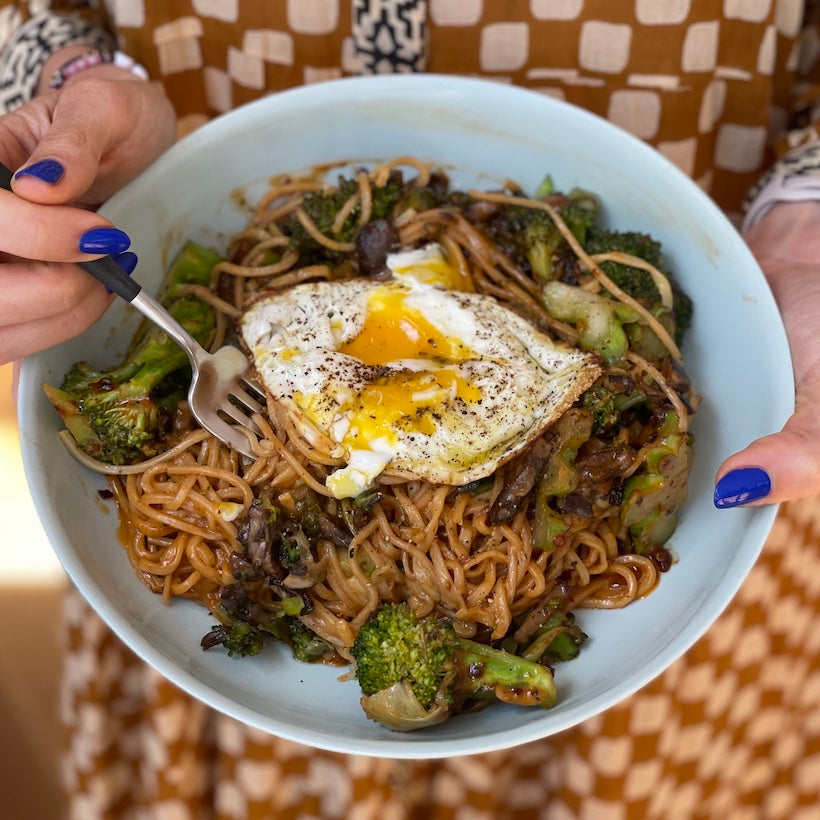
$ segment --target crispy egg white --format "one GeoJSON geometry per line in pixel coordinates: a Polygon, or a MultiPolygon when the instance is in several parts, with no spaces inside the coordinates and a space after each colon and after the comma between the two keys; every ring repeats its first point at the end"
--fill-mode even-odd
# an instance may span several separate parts
{"type": "MultiPolygon", "coordinates": [[[[308,439],[317,428],[339,445],[348,464],[330,475],[326,484],[336,498],[354,497],[368,488],[382,471],[458,486],[489,475],[562,415],[602,372],[596,356],[554,342],[537,328],[487,295],[447,290],[413,276],[397,275],[383,283],[362,278],[345,281],[309,283],[259,297],[242,315],[239,329],[262,382],[273,398],[291,410],[308,439]]],[[[406,267],[400,258],[393,271],[406,267]]]]}

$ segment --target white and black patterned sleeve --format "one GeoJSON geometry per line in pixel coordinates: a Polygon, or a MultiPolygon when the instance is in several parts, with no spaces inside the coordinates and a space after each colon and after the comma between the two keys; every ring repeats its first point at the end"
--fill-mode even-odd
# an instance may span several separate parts
{"type": "Polygon", "coordinates": [[[352,19],[354,54],[360,74],[412,73],[425,70],[427,58],[427,20],[428,0],[352,0],[352,19]]]}
{"type": "Polygon", "coordinates": [[[93,48],[116,49],[116,41],[109,32],[77,16],[52,12],[44,12],[31,17],[12,32],[0,51],[0,113],[7,113],[28,101],[34,96],[43,66],[49,56],[64,46],[73,43],[80,43],[93,48]]]}

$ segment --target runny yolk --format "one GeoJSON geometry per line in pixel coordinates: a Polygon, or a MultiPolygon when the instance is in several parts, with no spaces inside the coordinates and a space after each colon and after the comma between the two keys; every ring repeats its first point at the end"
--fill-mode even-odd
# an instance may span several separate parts
{"type": "Polygon", "coordinates": [[[341,411],[351,422],[344,443],[352,447],[367,447],[367,442],[383,437],[391,441],[397,428],[432,436],[436,431],[436,414],[438,409],[458,399],[467,402],[478,402],[481,397],[481,389],[465,380],[451,365],[470,358],[470,352],[457,341],[449,339],[419,311],[406,305],[404,293],[386,290],[371,298],[363,327],[357,336],[339,347],[340,352],[353,356],[367,365],[376,366],[407,359],[432,359],[430,368],[419,371],[403,371],[377,378],[362,389],[341,411]]]}
{"type": "Polygon", "coordinates": [[[405,293],[386,291],[371,298],[366,317],[361,330],[356,337],[340,345],[339,352],[353,356],[368,365],[376,366],[403,359],[442,359],[450,361],[462,360],[467,357],[461,352],[461,345],[450,341],[417,310],[408,307],[405,303],[405,293]]]}
{"type": "Polygon", "coordinates": [[[430,371],[404,372],[380,378],[369,384],[341,410],[351,421],[349,433],[345,436],[344,443],[352,447],[367,447],[368,442],[384,437],[389,441],[393,439],[394,431],[398,429],[432,435],[436,432],[435,418],[437,409],[457,398],[467,402],[476,402],[482,397],[480,388],[470,384],[452,369],[438,369],[430,371]]]}
{"type": "Polygon", "coordinates": [[[399,254],[391,268],[395,273],[411,277],[421,282],[432,285],[437,285],[449,290],[474,291],[472,281],[463,274],[460,268],[452,265],[446,260],[439,249],[421,258],[413,258],[413,251],[408,254],[399,254]]]}

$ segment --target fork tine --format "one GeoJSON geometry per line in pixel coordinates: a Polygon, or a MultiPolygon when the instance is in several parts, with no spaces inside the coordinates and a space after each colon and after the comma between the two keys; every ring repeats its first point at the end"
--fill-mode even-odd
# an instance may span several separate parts
{"type": "Polygon", "coordinates": [[[262,435],[260,428],[253,422],[251,415],[262,410],[266,401],[265,393],[253,380],[246,355],[236,347],[224,346],[212,354],[200,349],[196,355],[195,372],[189,392],[189,402],[193,415],[204,428],[238,451],[250,457],[255,456],[248,438],[248,433],[258,440],[262,435]],[[253,395],[258,394],[261,401],[253,395]]]}
{"type": "Polygon", "coordinates": [[[258,412],[262,409],[262,405],[245,391],[236,385],[234,385],[230,391],[231,398],[235,398],[253,412],[258,412]]]}
{"type": "Polygon", "coordinates": [[[199,423],[206,429],[221,440],[247,456],[254,457],[254,453],[245,431],[251,432],[257,440],[261,434],[256,426],[249,417],[243,415],[239,410],[228,403],[227,406],[212,407],[192,409],[199,423]]]}
{"type": "Polygon", "coordinates": [[[243,431],[249,429],[243,425],[239,426],[232,425],[215,415],[209,421],[209,431],[236,450],[251,458],[255,457],[251,444],[243,431]]]}
{"type": "Polygon", "coordinates": [[[244,386],[248,389],[256,393],[262,400],[266,400],[266,393],[263,387],[252,377],[246,374],[241,374],[239,378],[244,386]]]}
{"type": "Polygon", "coordinates": [[[258,436],[261,432],[251,417],[244,412],[242,408],[237,407],[229,402],[219,407],[219,412],[228,416],[240,425],[248,429],[258,436]]]}

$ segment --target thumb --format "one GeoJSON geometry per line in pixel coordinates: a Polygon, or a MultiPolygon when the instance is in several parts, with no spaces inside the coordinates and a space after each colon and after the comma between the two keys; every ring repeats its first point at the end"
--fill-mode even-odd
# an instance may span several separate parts
{"type": "Polygon", "coordinates": [[[798,390],[797,408],[780,432],[755,440],[743,450],[729,457],[718,470],[714,498],[715,507],[725,508],[743,505],[755,506],[786,501],[820,494],[820,416],[817,412],[816,400],[820,398],[820,385],[814,384],[811,389],[798,390]]]}
{"type": "Polygon", "coordinates": [[[80,201],[97,178],[101,159],[119,125],[114,111],[91,95],[70,94],[67,87],[55,104],[50,124],[27,161],[14,173],[13,188],[17,195],[39,204],[66,204],[80,201]]]}

